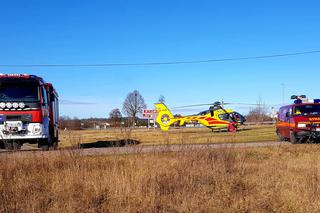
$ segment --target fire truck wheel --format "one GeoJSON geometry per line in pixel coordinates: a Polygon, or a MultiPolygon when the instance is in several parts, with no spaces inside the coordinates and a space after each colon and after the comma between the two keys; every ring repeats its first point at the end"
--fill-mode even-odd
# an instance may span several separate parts
{"type": "Polygon", "coordinates": [[[5,145],[3,141],[0,141],[0,149],[5,149],[5,145]]]}
{"type": "Polygon", "coordinates": [[[42,144],[40,147],[41,150],[44,151],[48,151],[49,149],[49,145],[47,144],[42,144]]]}
{"type": "Polygon", "coordinates": [[[49,145],[47,140],[42,140],[44,141],[39,141],[38,146],[42,151],[48,151],[49,149],[49,145]]]}
{"type": "Polygon", "coordinates": [[[287,138],[283,137],[280,133],[278,129],[276,131],[277,136],[279,140],[285,142],[283,141],[287,141],[287,138]]]}
{"type": "Polygon", "coordinates": [[[21,144],[19,142],[13,141],[12,144],[13,150],[20,150],[21,148],[21,144]]]}
{"type": "Polygon", "coordinates": [[[58,148],[58,142],[53,142],[51,146],[50,147],[51,150],[57,150],[58,148]]]}
{"type": "Polygon", "coordinates": [[[6,142],[8,141],[4,142],[5,148],[5,149],[9,150],[13,150],[13,144],[10,142],[6,142]]]}
{"type": "Polygon", "coordinates": [[[290,131],[290,140],[291,144],[298,144],[299,142],[299,141],[294,132],[292,131],[290,131]]]}

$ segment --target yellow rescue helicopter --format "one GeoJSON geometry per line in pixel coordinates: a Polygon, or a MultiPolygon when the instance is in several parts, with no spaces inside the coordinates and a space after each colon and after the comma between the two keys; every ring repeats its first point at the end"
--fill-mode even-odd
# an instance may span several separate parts
{"type": "Polygon", "coordinates": [[[199,106],[210,105],[210,108],[207,110],[199,113],[195,115],[183,116],[174,116],[168,108],[164,103],[156,103],[155,106],[158,113],[156,121],[160,126],[161,130],[165,131],[169,130],[170,126],[177,122],[181,126],[188,122],[197,122],[213,130],[222,129],[226,129],[230,132],[236,132],[238,127],[246,121],[244,116],[239,113],[234,111],[230,109],[226,109],[222,106],[231,103],[227,103],[215,102],[216,103],[209,104],[191,105],[177,108],[194,107],[199,106]]]}

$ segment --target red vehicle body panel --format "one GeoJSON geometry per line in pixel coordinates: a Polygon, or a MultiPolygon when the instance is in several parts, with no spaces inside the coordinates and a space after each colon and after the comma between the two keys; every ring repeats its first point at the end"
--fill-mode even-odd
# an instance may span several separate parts
{"type": "Polygon", "coordinates": [[[37,123],[42,123],[43,118],[43,114],[41,109],[37,110],[29,111],[0,111],[1,114],[4,115],[32,115],[32,122],[37,123]]]}

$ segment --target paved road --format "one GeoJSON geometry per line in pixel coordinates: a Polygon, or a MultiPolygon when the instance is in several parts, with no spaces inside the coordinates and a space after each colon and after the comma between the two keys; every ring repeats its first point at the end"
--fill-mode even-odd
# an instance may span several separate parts
{"type": "MultiPolygon", "coordinates": [[[[80,153],[78,154],[85,155],[102,155],[109,154],[107,155],[118,154],[126,154],[143,153],[166,152],[175,152],[189,150],[202,150],[206,149],[229,148],[236,148],[257,147],[278,146],[283,145],[288,143],[269,141],[267,142],[261,142],[239,143],[227,143],[205,144],[187,144],[167,145],[145,146],[135,146],[103,148],[97,148],[79,149],[75,150],[80,153]]],[[[28,146],[23,146],[22,151],[14,153],[27,154],[42,153],[40,154],[49,153],[54,153],[58,154],[69,151],[71,150],[65,150],[42,152],[36,148],[28,146]]],[[[13,153],[5,150],[0,150],[0,154],[10,153],[9,154],[13,153]]]]}

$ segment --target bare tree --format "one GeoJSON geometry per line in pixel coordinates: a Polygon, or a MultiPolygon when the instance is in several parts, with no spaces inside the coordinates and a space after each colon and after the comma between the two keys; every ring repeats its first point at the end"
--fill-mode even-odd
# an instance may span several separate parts
{"type": "Polygon", "coordinates": [[[144,99],[140,93],[136,90],[134,90],[134,91],[128,94],[123,104],[123,110],[122,108],[123,113],[132,119],[132,124],[134,128],[135,124],[136,118],[138,114],[143,112],[143,108],[144,110],[146,107],[146,105],[144,99]]]}
{"type": "Polygon", "coordinates": [[[165,103],[165,98],[162,94],[161,96],[160,94],[158,102],[161,103],[165,103]]]}
{"type": "Polygon", "coordinates": [[[263,102],[260,96],[255,107],[256,108],[251,109],[246,117],[248,122],[257,122],[272,121],[272,118],[268,115],[268,111],[266,106],[263,102]]]}
{"type": "Polygon", "coordinates": [[[109,113],[109,117],[111,121],[112,122],[114,127],[119,127],[121,122],[122,115],[119,109],[117,108],[114,109],[110,111],[112,112],[109,113]]]}

